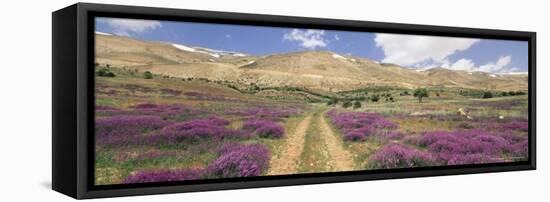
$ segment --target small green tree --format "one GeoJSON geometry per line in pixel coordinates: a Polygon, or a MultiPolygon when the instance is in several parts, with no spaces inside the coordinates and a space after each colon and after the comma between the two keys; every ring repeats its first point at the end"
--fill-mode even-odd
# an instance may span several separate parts
{"type": "Polygon", "coordinates": [[[147,71],[145,71],[144,74],[144,78],[147,79],[152,79],[153,78],[153,74],[151,72],[147,71]]]}
{"type": "Polygon", "coordinates": [[[524,95],[527,94],[523,91],[518,91],[517,90],[516,95],[524,95]]]}
{"type": "Polygon", "coordinates": [[[493,94],[491,92],[487,91],[485,91],[482,96],[482,98],[487,99],[488,98],[492,98],[493,96],[493,94]]]}
{"type": "Polygon", "coordinates": [[[413,96],[418,98],[419,102],[420,103],[421,103],[423,98],[425,97],[429,97],[429,95],[427,89],[423,88],[419,88],[415,89],[415,90],[413,94],[413,96]]]}
{"type": "Polygon", "coordinates": [[[356,109],[361,108],[361,103],[359,101],[355,101],[353,104],[353,108],[356,109]]]}
{"type": "Polygon", "coordinates": [[[347,108],[351,107],[352,105],[353,104],[349,101],[345,101],[342,105],[342,107],[347,108]]]}
{"type": "Polygon", "coordinates": [[[115,74],[114,73],[109,70],[111,69],[106,68],[102,68],[98,70],[97,69],[96,73],[98,76],[103,77],[115,77],[115,74]]]}
{"type": "Polygon", "coordinates": [[[327,102],[327,105],[334,105],[338,103],[338,99],[336,98],[332,98],[328,100],[330,101],[327,102]]]}
{"type": "Polygon", "coordinates": [[[375,94],[370,97],[370,98],[372,102],[378,102],[380,98],[379,95],[375,94]]]}

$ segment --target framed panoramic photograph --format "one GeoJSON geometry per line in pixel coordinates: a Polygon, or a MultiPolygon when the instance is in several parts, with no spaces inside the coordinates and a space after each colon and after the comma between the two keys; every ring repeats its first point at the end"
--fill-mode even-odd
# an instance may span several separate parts
{"type": "Polygon", "coordinates": [[[53,189],[76,198],[90,198],[336,182],[535,169],[535,32],[526,32],[294,17],[79,3],[53,13],[53,189]]]}

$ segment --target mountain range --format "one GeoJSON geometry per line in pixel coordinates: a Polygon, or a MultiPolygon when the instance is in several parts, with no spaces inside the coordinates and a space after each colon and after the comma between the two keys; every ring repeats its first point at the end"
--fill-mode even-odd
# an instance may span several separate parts
{"type": "Polygon", "coordinates": [[[483,72],[474,72],[460,71],[443,68],[433,68],[425,70],[420,70],[392,64],[382,63],[366,58],[342,55],[329,51],[306,51],[257,56],[231,51],[225,51],[166,42],[147,41],[104,33],[96,33],[95,42],[96,63],[145,71],[150,71],[156,74],[185,78],[207,78],[211,80],[228,80],[267,86],[291,86],[325,90],[338,91],[350,90],[372,86],[392,86],[408,88],[427,87],[450,87],[489,90],[528,90],[528,77],[527,73],[495,74],[483,72]]]}

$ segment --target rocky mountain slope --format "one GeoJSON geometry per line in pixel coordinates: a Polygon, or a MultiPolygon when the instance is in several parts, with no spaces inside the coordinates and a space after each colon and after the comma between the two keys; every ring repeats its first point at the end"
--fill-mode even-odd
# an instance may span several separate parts
{"type": "Polygon", "coordinates": [[[527,90],[528,83],[527,74],[492,74],[481,72],[456,71],[442,68],[435,68],[423,71],[391,64],[383,64],[364,58],[340,55],[329,51],[311,51],[297,52],[259,56],[253,56],[241,53],[215,50],[201,47],[192,47],[180,44],[161,42],[143,41],[125,37],[102,34],[96,34],[96,63],[141,71],[150,71],[156,74],[185,78],[207,78],[211,80],[228,80],[267,86],[291,86],[336,91],[350,90],[370,86],[393,86],[409,88],[424,87],[457,87],[477,89],[502,90],[527,90]]]}

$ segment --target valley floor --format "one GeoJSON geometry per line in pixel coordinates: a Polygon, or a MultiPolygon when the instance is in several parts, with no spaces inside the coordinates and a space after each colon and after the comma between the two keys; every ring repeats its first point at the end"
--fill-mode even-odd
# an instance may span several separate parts
{"type": "Polygon", "coordinates": [[[117,78],[96,77],[95,174],[96,184],[139,183],[257,176],[381,169],[520,161],[526,159],[528,145],[527,95],[485,99],[473,99],[448,91],[439,90],[437,95],[426,99],[421,103],[411,95],[398,95],[402,92],[387,91],[392,97],[391,101],[363,101],[361,105],[353,107],[342,107],[342,102],[331,105],[324,103],[310,103],[292,99],[287,100],[275,99],[244,93],[222,84],[198,80],[185,80],[173,78],[159,78],[147,79],[131,74],[117,73],[117,78]]]}
{"type": "Polygon", "coordinates": [[[342,139],[333,132],[326,119],[327,107],[316,107],[313,111],[308,113],[299,123],[295,130],[290,132],[285,138],[281,154],[272,156],[270,163],[270,167],[268,175],[278,175],[302,173],[312,173],[338,171],[350,171],[356,169],[351,153],[345,149],[342,139]]]}

